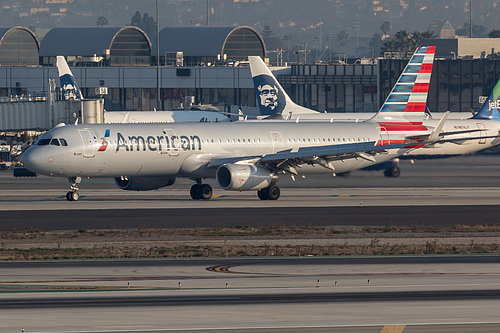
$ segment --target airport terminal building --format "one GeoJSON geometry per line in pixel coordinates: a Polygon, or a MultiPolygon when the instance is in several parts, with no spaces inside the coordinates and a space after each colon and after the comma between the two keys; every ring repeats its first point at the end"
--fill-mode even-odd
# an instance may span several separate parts
{"type": "MultiPolygon", "coordinates": [[[[101,97],[104,86],[108,92],[103,97],[105,110],[153,110],[157,104],[157,47],[153,39],[135,26],[116,27],[54,28],[41,40],[26,27],[0,28],[0,100],[11,102],[16,97],[28,95],[48,96],[50,79],[60,86],[54,60],[57,55],[65,55],[86,98],[101,97]]],[[[232,27],[206,27],[166,28],[160,31],[159,65],[161,106],[163,110],[180,109],[188,103],[212,105],[227,109],[230,105],[255,107],[256,103],[251,76],[246,60],[249,55],[257,55],[266,58],[266,47],[262,37],[255,29],[247,26],[232,27]]],[[[373,112],[379,108],[408,61],[408,54],[400,53],[369,61],[340,62],[329,64],[293,64],[289,67],[274,68],[274,72],[286,90],[297,103],[319,111],[338,112],[373,112]]],[[[471,54],[470,46],[437,39],[428,42],[437,45],[437,58],[433,70],[428,103],[431,111],[468,111],[479,107],[479,96],[488,95],[500,76],[499,42],[495,39],[471,39],[469,43],[476,43],[477,54],[471,54]]]]}

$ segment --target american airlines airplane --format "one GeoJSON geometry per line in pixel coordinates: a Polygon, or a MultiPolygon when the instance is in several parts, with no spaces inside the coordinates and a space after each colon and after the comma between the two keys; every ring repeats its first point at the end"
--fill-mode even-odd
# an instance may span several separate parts
{"type": "MultiPolygon", "coordinates": [[[[500,128],[500,114],[498,110],[500,102],[498,98],[500,94],[500,80],[480,110],[474,117],[468,119],[452,118],[448,116],[443,128],[443,138],[432,143],[428,143],[421,148],[407,151],[401,158],[439,158],[460,155],[469,154],[500,144],[499,132],[500,128]]],[[[251,72],[260,110],[263,115],[281,115],[286,118],[298,121],[325,121],[329,122],[348,121],[343,113],[322,113],[300,106],[293,102],[260,57],[252,55],[249,59],[251,72]]],[[[386,104],[390,103],[392,108],[402,108],[401,104],[407,99],[402,93],[409,91],[409,87],[396,84],[386,100],[386,104]]],[[[400,175],[399,162],[397,158],[375,166],[370,166],[370,170],[384,170],[384,174],[389,177],[396,177],[400,175]]],[[[411,92],[427,91],[429,87],[429,82],[416,84],[412,88],[411,92]]],[[[422,119],[418,121],[423,121],[423,125],[427,127],[436,127],[439,121],[438,119],[422,119]]],[[[360,121],[359,117],[351,120],[360,121]]],[[[412,57],[410,64],[415,61],[412,57]]],[[[370,118],[374,115],[369,116],[365,118],[370,118]]]]}
{"type": "MultiPolygon", "coordinates": [[[[280,175],[286,174],[329,173],[346,172],[390,160],[408,151],[438,140],[443,136],[441,132],[447,115],[434,127],[426,126],[422,123],[435,51],[435,47],[429,46],[417,50],[400,77],[389,97],[375,117],[365,122],[358,123],[350,122],[343,123],[282,121],[251,121],[227,123],[159,124],[101,124],[61,125],[43,134],[35,144],[24,153],[22,161],[29,170],[45,175],[69,178],[71,189],[66,196],[69,201],[79,200],[78,187],[82,177],[114,178],[118,187],[125,190],[150,190],[172,185],[178,176],[195,180],[190,192],[192,199],[211,199],[212,187],[201,180],[215,177],[220,188],[232,191],[243,191],[256,190],[259,198],[263,200],[277,200],[281,194],[277,183],[280,175]]],[[[278,95],[278,102],[283,97],[278,95]]]]}
{"type": "MultiPolygon", "coordinates": [[[[218,112],[200,111],[106,111],[104,114],[104,123],[174,123],[215,122],[227,122],[231,120],[228,117],[218,112]]],[[[74,99],[81,100],[84,98],[72,73],[64,57],[62,56],[56,56],[56,66],[58,70],[63,96],[65,100],[74,99]]]]}

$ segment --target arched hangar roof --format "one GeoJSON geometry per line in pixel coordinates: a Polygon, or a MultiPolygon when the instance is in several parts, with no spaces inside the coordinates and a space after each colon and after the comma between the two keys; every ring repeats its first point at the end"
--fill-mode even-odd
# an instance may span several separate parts
{"type": "MultiPolygon", "coordinates": [[[[144,31],[134,26],[126,26],[124,27],[78,27],[56,28],[51,29],[46,35],[41,43],[40,52],[40,57],[54,57],[58,55],[80,57],[90,57],[94,55],[103,56],[108,49],[112,64],[122,63],[124,59],[113,61],[114,56],[120,58],[127,57],[147,57],[149,61],[151,46],[150,40],[144,31]]],[[[133,60],[130,59],[123,64],[134,64],[133,60]]]]}
{"type": "Polygon", "coordinates": [[[10,66],[29,65],[36,66],[40,63],[38,58],[40,43],[37,37],[30,29],[19,26],[9,28],[0,28],[0,66],[10,66]]]}
{"type": "MultiPolygon", "coordinates": [[[[160,55],[162,56],[167,52],[183,52],[185,57],[215,57],[219,54],[227,54],[227,59],[238,60],[248,60],[247,55],[257,55],[265,58],[266,51],[265,44],[262,37],[254,28],[247,26],[239,26],[237,27],[179,27],[165,28],[160,31],[160,55]]],[[[156,55],[156,47],[153,48],[152,56],[156,55]]]]}

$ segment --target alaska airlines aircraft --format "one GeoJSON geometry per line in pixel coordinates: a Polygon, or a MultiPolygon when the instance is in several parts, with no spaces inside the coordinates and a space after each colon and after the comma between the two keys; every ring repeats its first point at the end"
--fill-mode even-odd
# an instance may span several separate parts
{"type": "MultiPolygon", "coordinates": [[[[478,113],[470,119],[451,119],[449,115],[443,129],[443,138],[432,143],[428,143],[419,149],[410,150],[400,157],[419,158],[433,158],[469,154],[500,144],[499,132],[500,128],[500,122],[490,120],[500,120],[500,114],[497,108],[500,103],[498,99],[500,92],[500,79],[493,91],[478,113]]],[[[298,105],[293,102],[260,57],[256,56],[250,56],[249,61],[258,103],[262,115],[272,115],[280,114],[288,119],[295,119],[299,121],[309,121],[313,120],[335,122],[334,117],[342,117],[346,114],[321,113],[298,105]]],[[[401,108],[401,102],[404,102],[406,97],[400,93],[411,91],[416,92],[427,92],[429,87],[430,79],[429,75],[429,81],[419,83],[410,88],[406,86],[401,86],[398,82],[384,102],[392,108],[401,108]]],[[[371,170],[384,170],[384,174],[389,177],[396,177],[400,176],[399,160],[387,161],[380,165],[370,167],[371,170]]],[[[425,119],[421,118],[417,121],[423,121],[423,125],[431,128],[437,126],[439,119],[425,119]]],[[[364,116],[370,119],[374,115],[364,116]]],[[[348,119],[343,118],[339,121],[347,121],[348,119]]],[[[357,117],[351,120],[359,121],[357,117]]],[[[409,63],[415,61],[413,57],[409,63]]]]}
{"type": "Polygon", "coordinates": [[[417,50],[399,79],[393,91],[376,116],[363,123],[348,122],[344,123],[280,121],[271,122],[253,121],[226,123],[165,124],[88,124],[59,126],[43,134],[35,144],[24,153],[22,161],[29,170],[42,174],[69,178],[71,189],[66,196],[69,201],[79,200],[78,187],[82,177],[113,177],[119,188],[126,190],[150,190],[172,185],[177,177],[191,178],[196,182],[191,188],[190,194],[193,199],[210,199],[212,195],[211,185],[201,183],[204,178],[216,178],[218,184],[223,190],[241,191],[256,190],[261,200],[277,200],[280,195],[280,189],[276,184],[281,173],[293,175],[323,172],[345,172],[361,168],[392,159],[410,150],[439,139],[446,116],[433,128],[422,125],[428,85],[432,69],[435,47],[429,46],[417,50]]]}
{"type": "MultiPolygon", "coordinates": [[[[174,122],[181,123],[208,122],[227,122],[231,120],[228,117],[220,113],[205,111],[114,111],[108,112],[104,111],[104,123],[170,123],[174,122]]],[[[58,69],[59,77],[64,99],[68,100],[70,99],[83,100],[83,95],[64,57],[62,56],[56,56],[56,65],[58,69]]]]}

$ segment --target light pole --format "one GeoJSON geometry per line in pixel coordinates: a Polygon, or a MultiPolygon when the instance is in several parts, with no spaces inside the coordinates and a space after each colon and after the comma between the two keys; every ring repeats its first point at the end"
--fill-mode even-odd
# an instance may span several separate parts
{"type": "Polygon", "coordinates": [[[291,35],[287,34],[283,36],[283,40],[287,41],[287,62],[290,62],[290,58],[289,60],[290,54],[290,45],[291,35]]]}
{"type": "Polygon", "coordinates": [[[331,63],[333,61],[332,56],[332,49],[333,41],[335,38],[335,36],[334,35],[330,35],[325,38],[329,41],[329,63],[331,63]]]}

